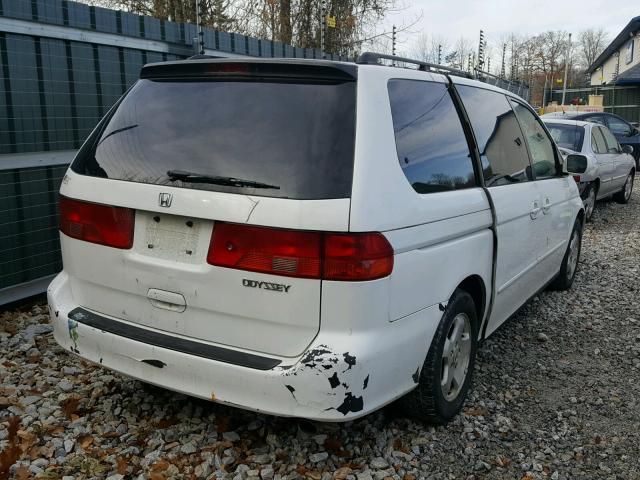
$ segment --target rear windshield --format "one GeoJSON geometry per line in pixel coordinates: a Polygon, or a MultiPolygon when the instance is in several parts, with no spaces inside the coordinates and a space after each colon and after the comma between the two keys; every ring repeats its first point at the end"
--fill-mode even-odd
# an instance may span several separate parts
{"type": "Polygon", "coordinates": [[[74,171],[81,174],[120,180],[215,191],[297,199],[349,198],[352,184],[355,125],[355,82],[306,81],[298,83],[254,79],[250,81],[208,80],[186,81],[162,81],[145,79],[137,82],[123,100],[96,138],[92,148],[84,148],[71,166],[74,171]],[[232,186],[219,184],[221,179],[241,179],[232,186]],[[197,181],[184,176],[185,171],[198,176],[197,181]],[[209,177],[218,177],[212,183],[209,177]]]}
{"type": "Polygon", "coordinates": [[[584,128],[580,126],[575,125],[545,122],[547,128],[558,146],[564,148],[578,152],[582,151],[582,147],[584,135],[584,128]]]}

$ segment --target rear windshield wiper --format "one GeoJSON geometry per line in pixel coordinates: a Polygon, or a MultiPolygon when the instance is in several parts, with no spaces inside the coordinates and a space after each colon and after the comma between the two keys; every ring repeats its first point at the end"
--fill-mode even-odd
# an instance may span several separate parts
{"type": "Polygon", "coordinates": [[[178,170],[168,170],[167,175],[171,181],[179,180],[192,183],[203,183],[227,186],[253,188],[276,189],[280,189],[280,186],[249,180],[242,179],[231,177],[217,176],[213,176],[178,170]]]}

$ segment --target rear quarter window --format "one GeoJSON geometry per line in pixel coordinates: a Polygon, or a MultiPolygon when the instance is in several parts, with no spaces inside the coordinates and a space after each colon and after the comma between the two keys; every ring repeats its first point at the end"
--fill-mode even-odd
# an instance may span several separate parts
{"type": "Polygon", "coordinates": [[[422,194],[446,191],[476,186],[476,179],[468,144],[458,114],[447,86],[441,83],[413,80],[394,79],[388,82],[388,88],[398,160],[404,174],[415,191],[422,194]]]}

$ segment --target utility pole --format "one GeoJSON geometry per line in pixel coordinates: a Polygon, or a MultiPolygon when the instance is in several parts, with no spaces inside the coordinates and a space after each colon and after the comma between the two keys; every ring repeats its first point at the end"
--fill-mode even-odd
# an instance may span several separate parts
{"type": "Polygon", "coordinates": [[[326,0],[321,0],[321,21],[320,42],[321,58],[326,60],[325,48],[327,24],[326,0]]]}
{"type": "Polygon", "coordinates": [[[501,73],[501,77],[504,79],[506,76],[505,62],[506,54],[506,47],[507,47],[506,43],[503,43],[502,60],[501,73]]]}
{"type": "Polygon", "coordinates": [[[392,55],[396,56],[396,27],[397,26],[393,25],[392,30],[392,55]]]}
{"type": "Polygon", "coordinates": [[[197,50],[198,54],[203,55],[205,54],[205,50],[204,33],[202,25],[202,19],[201,0],[195,0],[196,14],[196,23],[197,35],[198,35],[197,39],[197,43],[195,46],[197,50]]]}
{"type": "Polygon", "coordinates": [[[568,74],[570,62],[571,39],[571,33],[569,33],[568,41],[565,56],[565,65],[564,80],[563,85],[562,100],[561,104],[564,105],[565,101],[567,85],[568,74]]]}
{"type": "Polygon", "coordinates": [[[484,66],[484,48],[485,46],[484,33],[482,29],[480,30],[479,41],[478,52],[478,56],[477,69],[482,70],[484,66]]]}

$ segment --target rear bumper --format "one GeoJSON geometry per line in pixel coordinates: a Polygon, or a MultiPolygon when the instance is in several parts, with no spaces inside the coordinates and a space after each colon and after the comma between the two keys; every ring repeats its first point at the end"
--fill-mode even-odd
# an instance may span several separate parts
{"type": "MultiPolygon", "coordinates": [[[[78,305],[74,302],[67,273],[63,271],[54,279],[47,292],[56,341],[65,349],[95,363],[137,379],[183,393],[221,403],[280,416],[300,417],[323,421],[345,421],[360,417],[398,398],[413,388],[442,313],[437,305],[362,333],[351,332],[347,325],[342,333],[321,331],[304,354],[296,358],[262,357],[258,352],[244,352],[221,345],[214,348],[265,358],[279,365],[261,369],[254,366],[245,366],[160,346],[139,336],[131,336],[115,329],[113,325],[137,327],[121,320],[93,313],[98,318],[104,319],[106,324],[78,317],[78,305]]],[[[167,333],[146,329],[151,337],[155,335],[171,336],[167,333]]]]}

